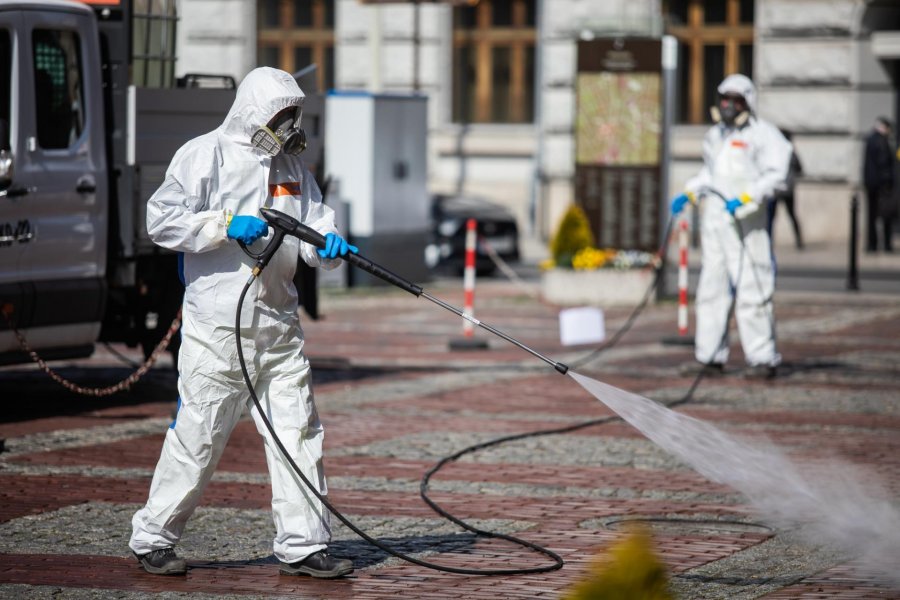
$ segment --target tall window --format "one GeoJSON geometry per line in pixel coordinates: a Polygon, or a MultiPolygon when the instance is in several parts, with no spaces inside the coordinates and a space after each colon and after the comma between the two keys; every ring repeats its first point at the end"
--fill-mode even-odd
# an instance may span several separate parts
{"type": "Polygon", "coordinates": [[[335,0],[258,0],[258,65],[276,67],[293,74],[312,64],[316,64],[316,82],[319,90],[326,90],[334,87],[334,16],[335,0]]]}
{"type": "Polygon", "coordinates": [[[726,74],[741,73],[752,78],[754,0],[665,0],[664,6],[668,33],[676,37],[679,43],[680,83],[679,122],[697,124],[711,121],[707,110],[716,100],[716,88],[726,74]]]}
{"type": "Polygon", "coordinates": [[[175,0],[136,0],[133,5],[133,49],[132,84],[145,87],[170,87],[174,84],[175,49],[177,16],[175,0]]]}
{"type": "Polygon", "coordinates": [[[453,38],[454,57],[453,74],[453,121],[458,122],[485,123],[524,123],[533,121],[534,111],[535,31],[535,0],[482,0],[474,6],[454,7],[453,38]]]}

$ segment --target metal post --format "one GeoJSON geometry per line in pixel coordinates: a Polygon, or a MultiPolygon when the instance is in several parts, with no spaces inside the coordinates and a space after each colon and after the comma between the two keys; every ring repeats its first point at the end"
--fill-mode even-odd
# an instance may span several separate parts
{"type": "Polygon", "coordinates": [[[535,58],[535,69],[533,89],[534,99],[534,129],[536,136],[536,148],[533,160],[532,175],[528,212],[528,234],[535,238],[540,238],[539,226],[543,224],[543,218],[539,223],[538,212],[545,213],[544,206],[543,186],[544,182],[543,165],[545,131],[542,123],[544,56],[546,50],[543,37],[545,15],[544,10],[545,0],[536,0],[536,12],[537,16],[535,25],[537,40],[535,58]]]}
{"type": "MultiPolygon", "coordinates": [[[[662,132],[660,141],[662,148],[659,197],[659,223],[667,223],[669,209],[669,191],[671,160],[672,133],[675,115],[676,103],[677,70],[679,60],[677,39],[673,36],[667,35],[662,37],[662,81],[664,93],[662,111],[662,132]]],[[[662,263],[657,290],[658,296],[667,296],[669,292],[666,280],[666,263],[668,259],[668,246],[661,249],[661,257],[662,263]]],[[[665,239],[669,232],[660,231],[660,240],[665,239]]]]}
{"type": "Polygon", "coordinates": [[[855,291],[859,290],[858,277],[858,254],[857,250],[858,244],[857,236],[858,224],[858,213],[859,207],[858,194],[854,193],[852,197],[850,209],[850,227],[849,250],[849,266],[846,287],[849,290],[855,291]]]}
{"type": "Polygon", "coordinates": [[[420,0],[414,0],[413,11],[413,45],[413,62],[412,87],[414,92],[418,93],[421,87],[420,78],[420,56],[421,46],[420,23],[420,0]]]}

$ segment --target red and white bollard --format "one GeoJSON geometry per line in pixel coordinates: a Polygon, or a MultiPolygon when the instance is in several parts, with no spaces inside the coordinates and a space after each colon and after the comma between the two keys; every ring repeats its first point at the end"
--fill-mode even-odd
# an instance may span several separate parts
{"type": "Polygon", "coordinates": [[[679,296],[677,318],[678,331],[680,336],[686,336],[688,331],[688,224],[686,219],[681,219],[679,233],[679,253],[678,286],[679,296]]]}
{"type": "Polygon", "coordinates": [[[463,325],[463,340],[451,340],[449,344],[450,348],[458,350],[485,349],[489,347],[486,341],[474,338],[475,321],[474,316],[474,294],[476,271],[477,224],[475,219],[467,219],[466,244],[464,275],[464,303],[463,312],[464,316],[463,325]]]}
{"type": "MultiPolygon", "coordinates": [[[[477,225],[476,220],[471,218],[467,220],[465,263],[464,272],[464,314],[469,317],[474,316],[474,292],[476,272],[475,261],[475,256],[477,240],[477,225]]],[[[463,329],[464,337],[469,338],[473,337],[474,331],[474,324],[469,320],[464,318],[463,325],[463,329]]]]}

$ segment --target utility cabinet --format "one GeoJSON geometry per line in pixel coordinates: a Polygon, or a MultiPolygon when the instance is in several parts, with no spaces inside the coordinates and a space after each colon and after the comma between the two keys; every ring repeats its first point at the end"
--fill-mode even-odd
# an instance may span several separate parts
{"type": "MultiPolygon", "coordinates": [[[[429,277],[424,258],[429,216],[427,186],[427,98],[421,95],[331,91],[326,97],[325,144],[325,163],[328,175],[336,182],[340,197],[349,207],[349,238],[363,255],[410,281],[424,281],[429,277]]],[[[349,269],[349,285],[383,284],[381,280],[358,269],[349,269]]]]}

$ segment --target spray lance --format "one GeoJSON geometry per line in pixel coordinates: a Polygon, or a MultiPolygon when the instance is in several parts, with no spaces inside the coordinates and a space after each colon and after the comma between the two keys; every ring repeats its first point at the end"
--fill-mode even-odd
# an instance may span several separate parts
{"type": "MultiPolygon", "coordinates": [[[[569,367],[562,363],[552,360],[497,329],[476,319],[462,310],[438,299],[425,292],[422,287],[412,283],[362,256],[350,253],[343,257],[346,261],[367,272],[418,297],[422,297],[515,345],[548,364],[562,374],[567,374],[569,367]]],[[[254,270],[256,274],[264,268],[286,235],[292,235],[318,248],[324,248],[326,242],[324,236],[290,216],[271,208],[261,208],[260,212],[275,232],[274,237],[260,254],[253,254],[241,243],[247,253],[258,261],[254,270]]]]}
{"type": "MultiPolygon", "coordinates": [[[[255,392],[246,364],[240,339],[240,321],[242,305],[250,286],[265,268],[280,247],[286,235],[292,235],[318,248],[323,248],[326,244],[325,237],[287,214],[268,208],[261,208],[260,212],[274,231],[273,236],[261,252],[254,253],[242,242],[238,242],[245,253],[257,261],[240,295],[237,305],[235,321],[235,334],[239,363],[250,396],[273,441],[286,461],[311,493],[340,521],[364,540],[391,555],[416,565],[435,570],[466,575],[514,575],[544,573],[560,569],[564,564],[563,559],[555,552],[532,542],[510,535],[480,529],[439,511],[443,515],[459,526],[481,537],[501,539],[529,549],[549,557],[554,563],[530,568],[472,569],[446,566],[422,560],[398,551],[378,541],[360,529],[330,503],[308,479],[290,455],[268,419],[255,392]]],[[[461,310],[429,295],[422,288],[357,254],[347,254],[341,258],[359,268],[418,297],[423,297],[525,350],[553,367],[561,374],[565,374],[570,370],[567,366],[546,357],[504,333],[467,315],[461,310]]]]}

